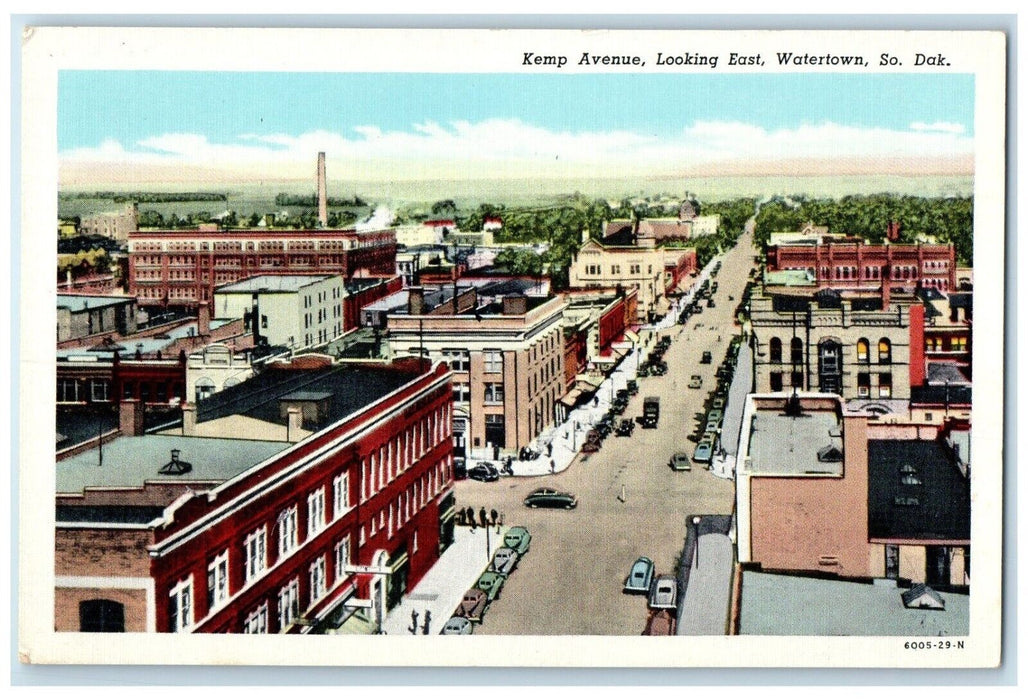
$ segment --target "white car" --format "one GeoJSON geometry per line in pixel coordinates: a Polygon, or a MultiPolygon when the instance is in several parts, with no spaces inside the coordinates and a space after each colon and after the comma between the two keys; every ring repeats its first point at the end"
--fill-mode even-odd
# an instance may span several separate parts
{"type": "Polygon", "coordinates": [[[650,609],[675,609],[677,606],[677,582],[674,576],[664,575],[657,578],[650,589],[649,602],[650,609]]]}

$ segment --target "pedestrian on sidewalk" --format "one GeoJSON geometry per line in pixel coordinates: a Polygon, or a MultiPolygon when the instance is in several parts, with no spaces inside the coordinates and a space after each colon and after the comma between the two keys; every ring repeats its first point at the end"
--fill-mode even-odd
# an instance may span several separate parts
{"type": "Polygon", "coordinates": [[[417,634],[419,613],[415,610],[411,610],[412,619],[412,623],[411,627],[408,627],[408,631],[415,636],[417,634]]]}
{"type": "Polygon", "coordinates": [[[490,511],[490,524],[495,525],[497,524],[498,516],[498,512],[495,508],[490,511]]]}
{"type": "Polygon", "coordinates": [[[425,610],[424,617],[423,634],[426,635],[430,634],[431,614],[431,610],[425,610]]]}
{"type": "Polygon", "coordinates": [[[482,527],[488,527],[487,514],[486,510],[483,505],[483,507],[481,507],[479,512],[480,522],[482,527]]]}
{"type": "Polygon", "coordinates": [[[553,447],[552,441],[551,443],[548,443],[547,448],[547,455],[548,457],[552,457],[553,447]]]}
{"type": "Polygon", "coordinates": [[[550,461],[550,468],[551,474],[555,474],[555,462],[552,458],[550,461]]]}

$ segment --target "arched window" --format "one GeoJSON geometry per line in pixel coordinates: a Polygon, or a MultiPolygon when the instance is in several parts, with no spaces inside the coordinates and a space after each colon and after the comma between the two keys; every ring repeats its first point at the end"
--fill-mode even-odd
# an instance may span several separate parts
{"type": "Polygon", "coordinates": [[[769,342],[770,362],[779,363],[782,361],[782,341],[777,337],[772,337],[769,342]]]}
{"type": "Polygon", "coordinates": [[[858,362],[869,362],[869,341],[865,338],[860,338],[857,342],[857,358],[858,362]]]}
{"type": "Polygon", "coordinates": [[[891,364],[891,341],[887,338],[880,338],[878,345],[878,356],[879,364],[891,364]]]}
{"type": "Polygon", "coordinates": [[[195,386],[196,400],[198,401],[206,399],[216,391],[216,385],[212,380],[206,377],[202,377],[196,381],[195,386]]]}
{"type": "Polygon", "coordinates": [[[791,363],[795,365],[803,363],[803,341],[797,337],[791,339],[791,363]]]}
{"type": "Polygon", "coordinates": [[[95,600],[87,600],[79,602],[80,632],[124,632],[124,606],[120,603],[105,599],[97,599],[95,600]]]}

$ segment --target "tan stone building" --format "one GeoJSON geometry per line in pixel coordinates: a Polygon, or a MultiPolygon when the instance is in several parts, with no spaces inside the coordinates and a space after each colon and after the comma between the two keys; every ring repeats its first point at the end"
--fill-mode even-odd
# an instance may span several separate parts
{"type": "Polygon", "coordinates": [[[812,294],[770,294],[758,292],[750,298],[750,321],[753,335],[755,391],[763,393],[796,390],[835,393],[847,398],[909,399],[911,384],[920,384],[924,363],[923,357],[924,309],[915,297],[843,295],[830,289],[812,294]]]}
{"type": "Polygon", "coordinates": [[[565,391],[563,325],[564,300],[557,298],[509,295],[487,304],[480,304],[475,287],[445,287],[434,289],[411,287],[406,313],[389,313],[387,324],[389,342],[395,355],[419,355],[446,362],[453,372],[455,454],[482,457],[516,452],[554,423],[565,391]]]}

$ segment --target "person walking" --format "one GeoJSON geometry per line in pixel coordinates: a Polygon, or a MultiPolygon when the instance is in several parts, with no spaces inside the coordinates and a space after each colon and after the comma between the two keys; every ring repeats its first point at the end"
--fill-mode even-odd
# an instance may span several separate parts
{"type": "Polygon", "coordinates": [[[431,616],[431,610],[426,610],[424,614],[423,634],[426,635],[430,634],[431,616]]]}
{"type": "Polygon", "coordinates": [[[555,461],[552,459],[550,459],[550,468],[551,474],[555,474],[555,461]]]}

